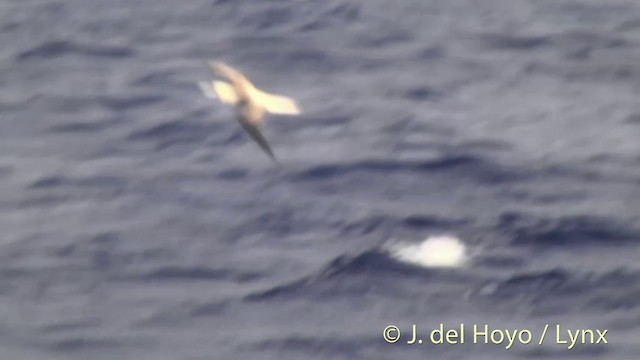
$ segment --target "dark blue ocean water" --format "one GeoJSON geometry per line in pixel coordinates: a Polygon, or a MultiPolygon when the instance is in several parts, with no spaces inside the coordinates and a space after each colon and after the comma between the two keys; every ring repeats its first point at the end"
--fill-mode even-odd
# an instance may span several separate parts
{"type": "Polygon", "coordinates": [[[0,356],[1,360],[108,359],[167,360],[246,359],[639,359],[640,343],[640,2],[629,0],[315,0],[188,0],[4,0],[0,5],[0,356]],[[240,68],[262,89],[295,97],[305,112],[298,117],[268,116],[264,130],[283,166],[275,166],[241,130],[230,108],[202,96],[196,82],[212,78],[208,59],[219,59],[240,68]],[[471,256],[461,267],[435,268],[402,262],[384,251],[390,241],[418,244],[432,235],[458,237],[471,256]],[[441,322],[447,328],[467,327],[466,344],[408,345],[412,323],[421,331],[436,329],[441,322]],[[487,324],[490,329],[529,330],[533,336],[531,344],[473,344],[472,327],[487,324]],[[564,330],[607,329],[606,344],[578,344],[570,350],[556,340],[556,323],[564,330]],[[384,327],[398,325],[402,338],[393,345],[382,340],[384,327]],[[537,343],[546,324],[551,326],[543,345],[537,343]]]}

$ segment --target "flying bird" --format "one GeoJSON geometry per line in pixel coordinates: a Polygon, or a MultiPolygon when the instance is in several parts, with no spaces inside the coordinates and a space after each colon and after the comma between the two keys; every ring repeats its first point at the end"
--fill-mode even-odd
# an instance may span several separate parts
{"type": "Polygon", "coordinates": [[[269,157],[278,162],[269,144],[261,131],[265,113],[289,115],[297,115],[302,112],[296,102],[291,98],[281,95],[271,94],[258,89],[238,70],[222,62],[212,60],[209,65],[217,75],[222,77],[227,81],[217,80],[210,82],[199,82],[199,86],[206,97],[220,100],[224,103],[237,106],[237,120],[244,129],[269,157]]]}

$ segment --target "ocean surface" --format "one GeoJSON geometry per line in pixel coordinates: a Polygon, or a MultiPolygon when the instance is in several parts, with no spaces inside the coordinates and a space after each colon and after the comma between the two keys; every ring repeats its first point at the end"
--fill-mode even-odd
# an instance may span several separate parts
{"type": "Polygon", "coordinates": [[[633,0],[268,0],[3,0],[0,9],[0,358],[9,360],[130,359],[140,360],[421,359],[639,359],[640,351],[640,2],[633,0]],[[275,165],[235,122],[233,108],[204,97],[196,82],[214,78],[206,61],[217,58],[242,70],[260,89],[294,97],[304,111],[301,116],[268,116],[263,130],[282,165],[275,165]],[[442,324],[445,332],[465,327],[464,343],[434,344],[429,335],[442,324]],[[512,346],[498,337],[506,330],[521,337],[512,346]],[[473,331],[485,327],[496,334],[487,343],[473,331]],[[411,343],[414,323],[422,344],[411,343]],[[568,333],[582,334],[572,348],[568,333]]]}

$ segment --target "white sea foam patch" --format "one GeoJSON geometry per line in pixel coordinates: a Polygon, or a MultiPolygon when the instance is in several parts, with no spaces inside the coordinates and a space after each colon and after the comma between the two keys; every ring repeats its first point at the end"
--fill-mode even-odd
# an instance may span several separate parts
{"type": "Polygon", "coordinates": [[[417,244],[396,243],[390,246],[388,250],[391,256],[397,260],[407,263],[425,267],[458,267],[464,265],[468,258],[466,246],[457,238],[452,236],[443,235],[439,236],[432,236],[417,244]]]}

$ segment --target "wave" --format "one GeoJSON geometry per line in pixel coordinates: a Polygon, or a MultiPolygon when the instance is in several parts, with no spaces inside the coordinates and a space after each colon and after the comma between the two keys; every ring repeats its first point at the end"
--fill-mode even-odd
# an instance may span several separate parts
{"type": "Polygon", "coordinates": [[[273,287],[267,290],[253,293],[246,296],[245,301],[258,301],[274,299],[289,299],[298,296],[309,296],[325,298],[330,298],[338,296],[357,296],[374,291],[379,291],[383,294],[396,293],[392,289],[396,284],[398,277],[406,278],[429,279],[425,284],[442,282],[454,284],[467,281],[469,274],[461,273],[442,273],[441,267],[457,267],[462,265],[467,258],[466,249],[458,239],[450,237],[431,237],[422,242],[423,246],[418,245],[420,250],[413,256],[407,255],[412,252],[411,245],[394,243],[380,246],[355,255],[341,255],[330,262],[319,271],[286,284],[273,287]]]}
{"type": "Polygon", "coordinates": [[[123,58],[133,55],[133,50],[127,46],[107,45],[103,45],[99,46],[92,44],[58,40],[50,40],[38,45],[34,46],[27,50],[21,52],[17,55],[17,59],[21,61],[36,59],[42,59],[67,55],[70,54],[78,54],[93,57],[101,57],[123,58]]]}
{"type": "Polygon", "coordinates": [[[531,213],[517,212],[513,211],[502,214],[497,225],[499,231],[505,232],[512,238],[512,242],[517,245],[558,246],[583,246],[588,244],[608,246],[630,244],[636,244],[640,239],[640,229],[619,219],[615,219],[602,216],[586,215],[565,216],[556,218],[537,216],[531,213]]]}
{"type": "Polygon", "coordinates": [[[546,270],[529,271],[511,275],[507,278],[490,280],[486,284],[475,289],[472,297],[477,300],[485,299],[489,303],[497,301],[505,305],[526,307],[549,314],[566,314],[588,310],[597,311],[608,311],[626,309],[634,309],[640,306],[640,293],[636,285],[640,279],[640,272],[636,270],[616,269],[602,273],[571,271],[560,267],[546,270]]]}
{"type": "Polygon", "coordinates": [[[363,160],[359,162],[316,166],[300,171],[290,176],[290,180],[298,182],[313,180],[325,180],[339,177],[355,173],[394,173],[407,172],[411,173],[420,172],[452,172],[453,176],[470,178],[484,183],[495,184],[518,181],[529,179],[533,174],[530,170],[503,166],[478,156],[467,154],[449,154],[433,160],[363,160]]]}

